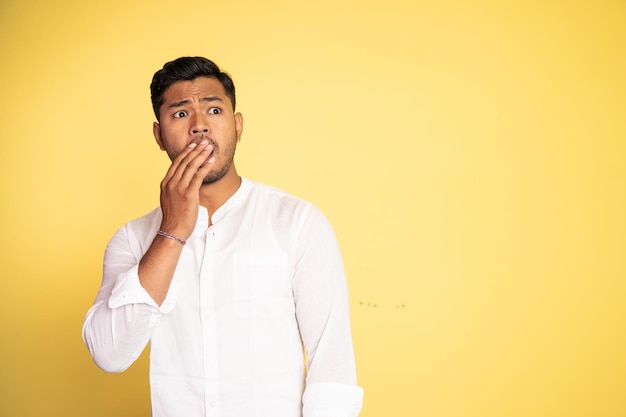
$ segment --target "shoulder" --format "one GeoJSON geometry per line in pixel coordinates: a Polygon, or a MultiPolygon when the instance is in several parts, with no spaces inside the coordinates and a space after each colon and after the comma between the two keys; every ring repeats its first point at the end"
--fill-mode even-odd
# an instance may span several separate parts
{"type": "Polygon", "coordinates": [[[123,253],[130,254],[138,260],[150,245],[158,229],[162,215],[159,207],[144,215],[128,222],[118,229],[112,237],[107,245],[105,257],[110,259],[111,256],[118,256],[123,253]]]}
{"type": "Polygon", "coordinates": [[[265,184],[248,180],[245,180],[250,188],[250,197],[255,200],[264,205],[271,205],[277,208],[282,208],[285,210],[297,211],[310,210],[314,208],[313,204],[278,188],[265,184]]]}
{"type": "Polygon", "coordinates": [[[157,207],[145,214],[128,222],[126,225],[126,227],[136,231],[157,228],[162,218],[162,213],[160,207],[157,207]]]}
{"type": "Polygon", "coordinates": [[[276,187],[271,186],[267,184],[259,182],[249,180],[244,178],[243,180],[249,188],[251,194],[256,194],[264,196],[270,198],[276,198],[295,201],[302,202],[306,203],[306,201],[287,192],[276,187]]]}
{"type": "Polygon", "coordinates": [[[299,228],[303,227],[307,224],[325,224],[329,222],[320,209],[312,203],[278,188],[262,183],[246,180],[247,184],[250,188],[249,198],[253,201],[255,206],[262,210],[267,210],[271,216],[279,219],[288,220],[299,228]]]}
{"type": "Polygon", "coordinates": [[[145,214],[129,221],[116,231],[116,237],[122,235],[131,240],[142,240],[148,237],[153,237],[154,234],[158,229],[162,217],[162,213],[160,207],[158,207],[145,214]]]}

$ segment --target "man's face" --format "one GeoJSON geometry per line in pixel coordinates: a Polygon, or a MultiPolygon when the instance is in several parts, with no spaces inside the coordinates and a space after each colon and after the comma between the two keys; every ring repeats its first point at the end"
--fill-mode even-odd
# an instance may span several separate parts
{"type": "Polygon", "coordinates": [[[210,156],[216,157],[214,166],[204,180],[205,184],[216,182],[234,168],[233,161],[236,145],[240,141],[243,124],[241,113],[234,114],[231,101],[226,94],[222,85],[216,78],[199,77],[193,80],[176,82],[165,91],[163,103],[160,109],[160,123],[155,122],[153,128],[154,135],[161,149],[166,151],[172,161],[189,143],[194,142],[199,143],[203,138],[213,145],[213,150],[210,156]]]}

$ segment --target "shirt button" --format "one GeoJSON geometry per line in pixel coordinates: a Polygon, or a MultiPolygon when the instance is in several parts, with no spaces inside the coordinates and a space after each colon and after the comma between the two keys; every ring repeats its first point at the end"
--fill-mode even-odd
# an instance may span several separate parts
{"type": "Polygon", "coordinates": [[[210,407],[214,407],[216,406],[216,402],[214,401],[210,401],[209,403],[210,407]]]}

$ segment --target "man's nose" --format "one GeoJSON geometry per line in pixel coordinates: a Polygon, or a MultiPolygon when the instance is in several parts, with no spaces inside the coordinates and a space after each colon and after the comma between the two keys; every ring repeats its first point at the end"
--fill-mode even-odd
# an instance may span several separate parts
{"type": "Polygon", "coordinates": [[[208,133],[209,129],[209,125],[208,124],[204,119],[204,118],[196,116],[193,121],[191,125],[190,130],[193,135],[197,135],[203,133],[208,133]]]}

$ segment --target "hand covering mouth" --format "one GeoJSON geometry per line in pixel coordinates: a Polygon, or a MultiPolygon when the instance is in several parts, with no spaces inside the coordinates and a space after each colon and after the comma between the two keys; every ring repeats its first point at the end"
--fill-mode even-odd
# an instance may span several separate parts
{"type": "Polygon", "coordinates": [[[211,138],[204,134],[200,134],[193,137],[193,138],[190,142],[190,144],[193,143],[199,144],[202,140],[206,140],[213,148],[210,155],[212,155],[218,148],[218,146],[216,142],[211,139],[211,138]]]}

